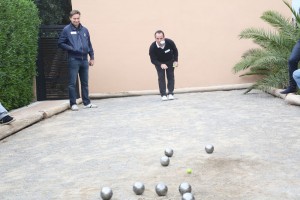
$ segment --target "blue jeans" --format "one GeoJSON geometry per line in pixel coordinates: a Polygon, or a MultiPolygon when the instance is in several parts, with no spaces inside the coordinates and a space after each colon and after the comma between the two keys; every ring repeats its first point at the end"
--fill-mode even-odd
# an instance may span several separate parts
{"type": "Polygon", "coordinates": [[[89,67],[88,60],[84,60],[76,59],[72,57],[70,57],[68,62],[69,66],[69,84],[68,89],[69,87],[69,92],[70,106],[76,104],[76,100],[77,96],[76,91],[76,83],[78,75],[79,74],[80,81],[81,87],[81,93],[84,106],[90,104],[89,94],[88,85],[88,77],[89,67]]]}
{"type": "Polygon", "coordinates": [[[3,107],[1,103],[0,104],[0,120],[6,116],[8,115],[8,114],[7,110],[3,107]]]}
{"type": "Polygon", "coordinates": [[[298,69],[298,64],[300,60],[300,40],[298,40],[298,41],[293,48],[293,49],[290,56],[288,63],[289,67],[289,79],[290,87],[295,88],[296,88],[296,84],[297,85],[293,77],[293,75],[294,71],[298,69]]]}
{"type": "Polygon", "coordinates": [[[299,69],[295,71],[294,70],[293,77],[298,86],[299,89],[300,87],[300,69],[299,69]]]}

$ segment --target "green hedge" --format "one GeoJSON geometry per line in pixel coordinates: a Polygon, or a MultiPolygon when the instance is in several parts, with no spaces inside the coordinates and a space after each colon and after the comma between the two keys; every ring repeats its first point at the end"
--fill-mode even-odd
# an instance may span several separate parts
{"type": "Polygon", "coordinates": [[[1,0],[0,3],[0,102],[9,110],[27,105],[32,101],[34,92],[33,85],[36,72],[36,64],[38,44],[38,35],[40,22],[36,6],[32,0],[1,0]]]}

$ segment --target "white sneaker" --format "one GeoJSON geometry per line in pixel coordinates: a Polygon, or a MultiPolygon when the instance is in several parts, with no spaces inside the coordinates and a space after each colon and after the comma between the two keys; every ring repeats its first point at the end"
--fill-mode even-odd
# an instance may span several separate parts
{"type": "Polygon", "coordinates": [[[162,96],[162,101],[164,101],[168,100],[167,96],[162,96]]]}
{"type": "Polygon", "coordinates": [[[75,104],[74,103],[71,107],[71,110],[74,111],[78,111],[79,109],[77,105],[75,104]]]}
{"type": "Polygon", "coordinates": [[[91,104],[89,104],[83,107],[86,108],[97,108],[99,106],[89,103],[91,104]]]}
{"type": "Polygon", "coordinates": [[[173,95],[171,94],[169,94],[168,97],[169,100],[174,100],[175,99],[173,95]]]}

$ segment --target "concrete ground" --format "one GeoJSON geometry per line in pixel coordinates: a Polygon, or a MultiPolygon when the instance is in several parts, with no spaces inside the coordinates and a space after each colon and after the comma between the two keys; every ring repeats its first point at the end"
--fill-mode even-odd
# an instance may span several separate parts
{"type": "Polygon", "coordinates": [[[257,91],[244,95],[242,90],[176,94],[176,100],[164,102],[156,95],[105,99],[92,101],[100,107],[96,109],[81,109],[77,112],[67,111],[42,121],[0,141],[0,199],[20,199],[24,200],[47,199],[77,199],[100,200],[100,189],[104,186],[111,187],[114,193],[112,200],[126,200],[181,199],[177,188],[182,181],[192,184],[192,191],[197,199],[300,199],[300,154],[300,130],[299,126],[300,116],[299,107],[291,105],[268,94],[257,91]],[[166,146],[174,149],[174,154],[168,167],[161,167],[160,160],[166,146]],[[155,193],[155,185],[163,181],[169,188],[167,197],[158,197],[155,193]],[[145,184],[146,190],[142,196],[136,196],[132,190],[132,184],[138,180],[145,184]],[[207,144],[213,144],[215,148],[214,154],[206,154],[203,147],[207,144]],[[192,174],[186,174],[186,168],[192,168],[192,174]]]}

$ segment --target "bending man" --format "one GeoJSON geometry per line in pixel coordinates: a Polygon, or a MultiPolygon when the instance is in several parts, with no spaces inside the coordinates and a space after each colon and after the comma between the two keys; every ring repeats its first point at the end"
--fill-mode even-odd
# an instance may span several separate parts
{"type": "Polygon", "coordinates": [[[155,35],[155,40],[151,45],[149,51],[149,53],[152,64],[154,64],[157,71],[160,94],[163,101],[168,100],[173,100],[174,98],[174,86],[175,82],[174,73],[174,68],[178,66],[178,51],[176,46],[174,42],[170,39],[165,38],[164,32],[160,30],[159,30],[155,32],[154,37],[155,35]],[[166,81],[165,74],[167,75],[167,80],[168,96],[167,98],[166,85],[166,81]]]}

